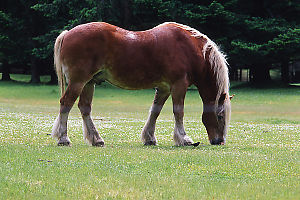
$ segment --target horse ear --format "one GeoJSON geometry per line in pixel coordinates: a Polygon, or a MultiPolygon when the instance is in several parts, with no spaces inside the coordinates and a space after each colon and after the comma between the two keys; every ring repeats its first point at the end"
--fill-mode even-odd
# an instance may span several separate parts
{"type": "Polygon", "coordinates": [[[230,100],[236,95],[234,94],[230,96],[229,95],[230,100]]]}

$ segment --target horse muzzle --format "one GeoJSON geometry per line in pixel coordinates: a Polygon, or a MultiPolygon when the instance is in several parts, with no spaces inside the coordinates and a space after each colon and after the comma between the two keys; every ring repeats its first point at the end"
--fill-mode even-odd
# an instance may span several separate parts
{"type": "Polygon", "coordinates": [[[213,145],[225,145],[225,143],[224,139],[216,138],[218,139],[214,139],[210,140],[210,143],[213,145]]]}

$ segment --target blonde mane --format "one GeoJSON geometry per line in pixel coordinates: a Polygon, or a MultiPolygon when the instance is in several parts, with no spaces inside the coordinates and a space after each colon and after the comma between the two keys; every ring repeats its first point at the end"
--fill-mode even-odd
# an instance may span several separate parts
{"type": "Polygon", "coordinates": [[[228,63],[227,63],[225,54],[221,52],[218,46],[204,34],[193,28],[186,25],[181,24],[174,22],[166,22],[157,26],[160,26],[170,24],[171,24],[187,31],[190,32],[192,37],[198,38],[202,38],[206,39],[206,43],[203,47],[202,51],[204,59],[206,58],[206,55],[209,50],[208,60],[216,76],[216,78],[218,90],[216,101],[217,102],[222,93],[228,93],[229,91],[229,86],[228,67],[228,63]]]}

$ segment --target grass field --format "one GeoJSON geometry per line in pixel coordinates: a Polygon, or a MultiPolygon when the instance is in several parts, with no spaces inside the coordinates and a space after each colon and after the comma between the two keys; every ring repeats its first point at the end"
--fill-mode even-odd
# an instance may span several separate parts
{"type": "MultiPolygon", "coordinates": [[[[201,119],[202,103],[196,90],[188,90],[185,107],[185,126],[187,133],[195,142],[200,141],[201,145],[197,147],[175,147],[172,139],[173,121],[171,100],[168,100],[158,120],[156,134],[159,145],[154,147],[144,147],[140,141],[140,132],[148,115],[148,111],[153,99],[154,90],[132,91],[120,90],[107,85],[101,87],[97,86],[93,106],[93,117],[99,131],[106,143],[105,148],[97,148],[86,145],[83,141],[80,113],[77,106],[71,111],[68,129],[72,147],[58,147],[49,134],[59,109],[59,90],[57,86],[41,85],[31,85],[18,82],[0,82],[0,199],[168,199],[300,199],[300,87],[258,89],[232,84],[231,92],[236,95],[232,102],[232,119],[225,146],[210,146],[201,119]]],[[[12,78],[24,80],[24,76],[16,76],[12,78]]]]}

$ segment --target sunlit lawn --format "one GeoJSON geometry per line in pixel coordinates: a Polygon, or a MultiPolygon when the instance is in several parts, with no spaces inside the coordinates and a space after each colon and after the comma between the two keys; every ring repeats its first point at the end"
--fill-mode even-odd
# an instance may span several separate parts
{"type": "Polygon", "coordinates": [[[132,91],[120,90],[107,85],[103,87],[97,86],[93,107],[93,117],[97,127],[106,144],[105,148],[95,148],[83,143],[80,113],[76,105],[71,112],[68,129],[72,147],[58,147],[49,134],[59,109],[59,89],[55,86],[0,82],[0,199],[164,199],[300,199],[300,139],[300,88],[256,89],[246,87],[234,88],[230,91],[236,95],[232,102],[232,121],[225,146],[210,146],[204,126],[201,122],[202,103],[196,90],[189,90],[186,97],[185,114],[185,127],[188,134],[195,142],[200,141],[201,145],[197,147],[175,147],[172,139],[173,121],[171,100],[167,102],[158,121],[156,132],[159,146],[145,148],[140,141],[140,132],[148,115],[148,111],[153,99],[154,90],[132,91]]]}

